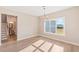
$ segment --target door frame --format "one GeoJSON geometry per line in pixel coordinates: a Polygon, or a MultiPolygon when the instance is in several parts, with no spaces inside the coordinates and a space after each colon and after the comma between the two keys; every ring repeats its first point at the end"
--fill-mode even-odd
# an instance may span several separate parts
{"type": "MultiPolygon", "coordinates": [[[[17,20],[17,16],[13,15],[6,14],[2,13],[1,16],[1,29],[2,27],[2,15],[6,15],[6,18],[8,17],[7,16],[11,16],[16,17],[16,42],[17,40],[17,24],[18,26],[17,22],[18,24],[17,20]]],[[[2,28],[1,30],[1,35],[2,33],[2,28]]],[[[2,41],[1,39],[1,43],[2,45],[2,41]]],[[[7,19],[6,19],[6,20],[7,20],[7,19]]]]}

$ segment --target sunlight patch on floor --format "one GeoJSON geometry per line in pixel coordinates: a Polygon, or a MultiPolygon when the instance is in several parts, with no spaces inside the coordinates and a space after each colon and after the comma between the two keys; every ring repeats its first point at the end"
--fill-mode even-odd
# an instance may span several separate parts
{"type": "Polygon", "coordinates": [[[36,42],[32,44],[37,47],[41,45],[44,41],[43,40],[39,40],[36,42]]]}
{"type": "Polygon", "coordinates": [[[51,52],[64,52],[64,48],[65,47],[54,44],[54,46],[52,48],[51,52]]]}
{"type": "Polygon", "coordinates": [[[46,42],[43,40],[39,40],[35,42],[31,45],[27,47],[20,51],[21,52],[34,52],[32,51],[38,52],[42,52],[40,51],[47,52],[64,52],[64,47],[56,44],[54,44],[50,42],[46,41],[46,42]]]}
{"type": "Polygon", "coordinates": [[[20,51],[21,52],[33,52],[36,48],[31,45],[32,46],[29,46],[20,51]]]}
{"type": "Polygon", "coordinates": [[[46,52],[49,50],[52,45],[53,44],[49,42],[45,42],[40,48],[42,50],[46,52]]]}

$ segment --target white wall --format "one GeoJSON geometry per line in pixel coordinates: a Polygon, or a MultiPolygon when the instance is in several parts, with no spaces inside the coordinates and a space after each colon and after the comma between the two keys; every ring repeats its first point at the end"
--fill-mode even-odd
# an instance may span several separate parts
{"type": "Polygon", "coordinates": [[[48,34],[44,33],[44,27],[43,26],[44,18],[42,15],[40,18],[40,35],[48,37],[54,39],[62,41],[70,42],[79,44],[79,7],[72,7],[72,8],[61,11],[55,12],[56,13],[52,13],[46,16],[50,17],[48,18],[62,17],[60,16],[65,17],[65,35],[64,36],[60,35],[48,34]]]}
{"type": "MultiPolygon", "coordinates": [[[[13,11],[6,9],[0,7],[0,30],[1,28],[1,14],[5,14],[17,16],[17,39],[20,40],[33,36],[37,35],[37,34],[38,30],[37,32],[38,27],[37,29],[38,23],[38,18],[34,16],[29,15],[22,13],[13,11]]],[[[0,31],[0,37],[1,39],[1,29],[0,31]]],[[[0,40],[0,41],[1,41],[2,40],[0,40]]]]}

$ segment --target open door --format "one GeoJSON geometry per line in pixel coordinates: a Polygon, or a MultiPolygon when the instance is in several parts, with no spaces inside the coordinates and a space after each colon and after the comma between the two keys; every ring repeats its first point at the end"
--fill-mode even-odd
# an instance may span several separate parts
{"type": "Polygon", "coordinates": [[[17,16],[8,15],[6,14],[2,14],[1,17],[1,41],[2,45],[4,43],[15,41],[17,40],[17,16]]]}

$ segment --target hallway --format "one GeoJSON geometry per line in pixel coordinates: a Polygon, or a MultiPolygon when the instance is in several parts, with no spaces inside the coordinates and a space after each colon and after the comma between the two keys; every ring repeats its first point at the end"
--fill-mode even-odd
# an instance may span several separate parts
{"type": "Polygon", "coordinates": [[[12,41],[16,41],[17,39],[17,24],[16,26],[17,20],[16,22],[17,18],[17,17],[12,15],[2,14],[1,15],[1,44],[4,44],[12,41]]]}

